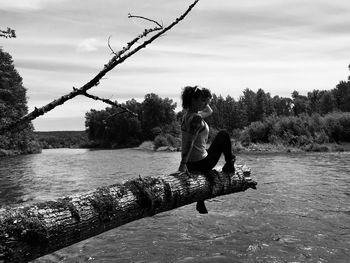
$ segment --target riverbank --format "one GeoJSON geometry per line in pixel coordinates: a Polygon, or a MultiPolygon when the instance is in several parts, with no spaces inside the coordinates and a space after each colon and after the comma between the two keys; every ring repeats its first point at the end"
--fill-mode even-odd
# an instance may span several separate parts
{"type": "Polygon", "coordinates": [[[42,152],[42,149],[40,148],[36,148],[34,151],[33,149],[29,151],[30,150],[24,151],[15,150],[11,150],[1,149],[0,147],[0,157],[14,156],[16,155],[33,154],[37,154],[42,152]]]}
{"type": "MultiPolygon", "coordinates": [[[[236,153],[240,152],[244,153],[257,152],[282,153],[291,152],[289,153],[302,152],[339,152],[350,151],[350,143],[343,143],[337,144],[333,143],[323,144],[309,144],[302,147],[298,147],[288,146],[281,144],[259,143],[252,143],[248,145],[242,145],[242,143],[237,141],[232,141],[232,151],[236,153]]],[[[151,141],[145,141],[137,147],[133,148],[134,149],[152,151],[166,151],[168,152],[181,151],[181,148],[177,148],[170,146],[164,146],[156,148],[154,143],[151,141]]]]}
{"type": "Polygon", "coordinates": [[[22,154],[18,151],[14,150],[13,150],[0,149],[0,157],[11,156],[22,154]]]}
{"type": "Polygon", "coordinates": [[[244,146],[239,142],[233,142],[233,148],[232,146],[234,152],[269,152],[274,153],[293,152],[341,152],[350,151],[350,143],[343,143],[335,144],[337,143],[318,144],[316,143],[304,145],[305,146],[296,147],[288,145],[288,146],[281,144],[259,143],[252,143],[248,145],[244,146]]]}
{"type": "Polygon", "coordinates": [[[160,152],[161,151],[170,152],[174,152],[181,151],[181,148],[179,147],[166,146],[156,147],[154,142],[152,141],[144,141],[139,146],[132,148],[134,149],[141,150],[152,151],[156,151],[160,152]]]}
{"type": "MultiPolygon", "coordinates": [[[[248,145],[244,145],[238,141],[232,140],[232,151],[235,153],[248,153],[255,152],[278,153],[286,153],[309,152],[350,152],[350,143],[343,143],[335,144],[337,143],[319,144],[308,144],[301,147],[286,146],[282,144],[260,143],[251,143],[248,145]]],[[[114,148],[113,149],[124,149],[129,148],[139,150],[161,152],[181,152],[181,147],[166,146],[156,147],[154,141],[143,141],[139,146],[135,147],[129,146],[114,148]]],[[[11,156],[25,154],[32,154],[41,153],[41,151],[29,152],[21,152],[17,150],[10,150],[0,149],[0,157],[11,156]]],[[[80,146],[74,145],[74,147],[70,146],[56,147],[48,147],[51,148],[89,148],[98,150],[99,149],[112,149],[112,148],[95,147],[91,145],[87,146],[80,146]]]]}

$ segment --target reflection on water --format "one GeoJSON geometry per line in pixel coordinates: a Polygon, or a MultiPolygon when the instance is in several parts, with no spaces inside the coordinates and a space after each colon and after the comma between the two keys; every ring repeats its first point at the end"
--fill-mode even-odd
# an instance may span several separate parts
{"type": "Polygon", "coordinates": [[[91,151],[86,149],[53,149],[51,150],[44,150],[42,154],[1,158],[0,161],[0,181],[1,185],[0,194],[0,204],[29,203],[57,198],[62,196],[93,189],[97,187],[123,181],[141,175],[160,175],[174,170],[177,164],[178,160],[177,156],[172,156],[165,153],[162,159],[162,153],[148,152],[144,152],[136,150],[95,150],[91,151]],[[170,166],[163,167],[164,161],[170,166]],[[156,154],[160,159],[154,158],[156,154]]]}
{"type": "Polygon", "coordinates": [[[32,159],[35,155],[25,155],[27,156],[16,157],[0,158],[0,205],[3,204],[23,202],[24,197],[26,196],[27,186],[33,185],[30,177],[26,176],[33,173],[32,166],[32,159]]]}
{"type": "MultiPolygon", "coordinates": [[[[38,259],[34,262],[205,262],[347,262],[350,257],[350,153],[300,153],[298,154],[238,154],[238,162],[247,164],[251,167],[258,182],[258,189],[220,197],[207,202],[209,215],[199,215],[191,205],[133,222],[38,259]]],[[[162,153],[148,152],[130,149],[91,151],[79,149],[60,149],[56,150],[45,150],[42,154],[4,158],[0,159],[0,204],[29,203],[56,198],[140,176],[167,174],[176,170],[179,162],[180,153],[162,153]]]]}

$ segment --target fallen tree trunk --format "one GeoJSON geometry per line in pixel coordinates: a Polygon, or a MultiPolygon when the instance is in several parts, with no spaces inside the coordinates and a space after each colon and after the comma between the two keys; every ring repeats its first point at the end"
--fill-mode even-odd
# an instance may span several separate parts
{"type": "Polygon", "coordinates": [[[242,191],[255,187],[257,183],[250,178],[250,170],[241,166],[236,166],[236,174],[230,174],[219,172],[214,170],[207,174],[191,174],[190,178],[186,173],[176,173],[160,177],[148,177],[131,180],[121,184],[117,184],[105,187],[101,187],[96,190],[59,199],[55,201],[49,201],[27,206],[0,208],[0,262],[26,262],[106,231],[135,220],[179,207],[201,200],[242,191]]]}

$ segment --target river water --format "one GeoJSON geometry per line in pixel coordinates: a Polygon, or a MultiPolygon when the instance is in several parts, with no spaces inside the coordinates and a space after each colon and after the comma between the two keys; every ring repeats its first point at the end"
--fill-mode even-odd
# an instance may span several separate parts
{"type": "MultiPolygon", "coordinates": [[[[250,189],[245,192],[224,196],[207,201],[208,215],[201,215],[196,212],[193,204],[130,223],[33,261],[37,263],[46,262],[190,262],[350,262],[350,152],[337,153],[238,154],[237,163],[248,165],[252,170],[253,178],[258,181],[257,191],[250,189]]],[[[0,158],[0,206],[44,201],[93,189],[97,187],[127,180],[139,176],[156,176],[176,171],[180,158],[180,153],[152,152],[133,149],[112,150],[55,149],[45,150],[41,154],[0,158]]]]}

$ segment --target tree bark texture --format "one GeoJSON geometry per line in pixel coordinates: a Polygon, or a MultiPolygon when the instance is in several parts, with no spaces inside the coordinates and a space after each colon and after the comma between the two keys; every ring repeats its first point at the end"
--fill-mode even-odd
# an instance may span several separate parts
{"type": "Polygon", "coordinates": [[[188,174],[179,172],[159,177],[147,177],[130,180],[124,183],[98,188],[92,191],[74,195],[53,201],[48,201],[32,205],[0,208],[0,262],[26,262],[55,251],[129,222],[189,204],[201,200],[243,191],[249,188],[255,188],[257,183],[250,178],[250,170],[237,164],[235,174],[229,174],[213,170],[207,174],[188,174]]]}

